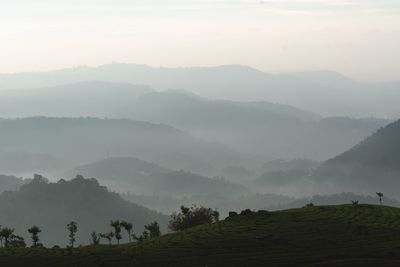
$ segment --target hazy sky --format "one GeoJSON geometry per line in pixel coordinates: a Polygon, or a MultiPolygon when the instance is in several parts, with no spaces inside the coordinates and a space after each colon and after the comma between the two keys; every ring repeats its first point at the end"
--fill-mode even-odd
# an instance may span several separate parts
{"type": "Polygon", "coordinates": [[[45,70],[81,65],[97,65],[114,62],[141,63],[156,66],[175,66],[216,65],[237,63],[252,66],[268,72],[326,69],[336,70],[359,79],[368,80],[400,80],[400,0],[267,0],[263,1],[243,0],[39,0],[0,0],[0,72],[11,72],[45,70]]]}

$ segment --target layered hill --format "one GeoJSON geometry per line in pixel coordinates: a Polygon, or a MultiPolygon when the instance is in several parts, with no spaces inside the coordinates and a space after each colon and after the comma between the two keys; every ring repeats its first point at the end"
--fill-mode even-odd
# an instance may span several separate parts
{"type": "Polygon", "coordinates": [[[0,100],[0,116],[6,118],[30,117],[35,116],[68,117],[88,117],[111,118],[126,118],[126,110],[130,109],[133,101],[138,97],[142,95],[154,91],[150,86],[132,85],[127,83],[86,81],[75,83],[48,87],[32,88],[28,90],[8,90],[2,91],[2,97],[0,100]]]}
{"type": "Polygon", "coordinates": [[[399,83],[381,83],[373,84],[357,82],[334,72],[321,72],[274,74],[265,73],[247,66],[235,65],[212,67],[175,68],[154,68],[146,65],[124,64],[109,64],[97,67],[80,67],[41,73],[30,73],[6,74],[0,75],[0,89],[10,89],[33,88],[59,85],[71,83],[96,80],[111,82],[120,82],[149,85],[158,90],[164,90],[172,88],[182,88],[210,98],[218,98],[245,101],[264,101],[287,104],[305,109],[327,116],[357,116],[396,117],[400,111],[397,103],[400,96],[398,90],[399,83]],[[353,101],[361,95],[363,96],[363,101],[353,101]]]}
{"type": "Polygon", "coordinates": [[[221,177],[209,177],[186,171],[180,170],[179,171],[167,168],[132,157],[120,157],[118,158],[110,158],[89,164],[83,165],[75,168],[67,173],[66,176],[70,176],[78,174],[82,174],[86,177],[96,177],[101,183],[118,192],[123,193],[123,197],[126,199],[164,213],[169,214],[179,209],[182,204],[191,205],[194,203],[217,208],[223,215],[228,214],[229,210],[240,204],[240,206],[254,204],[255,200],[251,197],[255,194],[248,188],[244,186],[233,182],[221,177]]]}
{"type": "Polygon", "coordinates": [[[51,246],[55,244],[65,246],[68,242],[67,224],[71,221],[76,221],[78,225],[77,244],[89,244],[90,232],[110,232],[110,220],[125,220],[133,223],[135,232],[140,234],[144,225],[157,220],[164,230],[168,219],[166,216],[122,199],[118,194],[108,191],[106,187],[102,186],[94,179],[86,179],[78,177],[69,181],[60,180],[56,183],[49,183],[45,178],[38,176],[29,183],[22,185],[18,191],[11,191],[3,192],[0,196],[0,225],[15,228],[17,234],[24,236],[29,243],[29,236],[27,229],[35,224],[41,229],[40,238],[44,245],[51,246]]]}
{"type": "Polygon", "coordinates": [[[331,164],[340,164],[359,165],[365,167],[396,170],[400,170],[400,152],[399,154],[400,146],[400,120],[380,129],[374,134],[369,137],[356,146],[340,155],[339,155],[328,161],[331,164]]]}
{"type": "Polygon", "coordinates": [[[80,248],[73,251],[65,250],[35,250],[31,251],[24,249],[14,251],[0,250],[0,263],[6,265],[11,263],[15,266],[40,266],[44,263],[48,266],[166,266],[263,266],[398,266],[400,262],[400,227],[399,220],[400,212],[398,208],[364,205],[343,205],[339,206],[319,206],[273,212],[262,211],[255,213],[248,212],[247,215],[239,215],[211,225],[204,225],[181,232],[167,235],[141,243],[120,246],[111,249],[105,246],[80,248]]]}
{"type": "Polygon", "coordinates": [[[353,146],[371,134],[379,128],[387,124],[388,120],[368,119],[333,118],[322,118],[315,114],[288,106],[281,105],[264,102],[236,102],[210,99],[191,94],[181,90],[171,90],[164,92],[155,92],[143,95],[138,100],[132,107],[130,117],[143,120],[168,124],[190,132],[204,139],[221,143],[247,154],[254,154],[264,159],[265,161],[278,158],[311,158],[317,160],[325,160],[353,146]]]}
{"type": "Polygon", "coordinates": [[[78,167],[68,172],[69,175],[76,174],[81,174],[87,177],[95,177],[115,190],[122,192],[130,192],[138,194],[157,196],[173,195],[178,198],[180,197],[196,195],[241,195],[248,194],[250,190],[240,185],[234,183],[222,178],[211,178],[182,170],[178,171],[162,167],[154,163],[150,163],[133,157],[120,157],[118,158],[111,158],[78,167]]]}
{"type": "Polygon", "coordinates": [[[355,188],[357,191],[368,190],[373,192],[378,191],[386,192],[393,196],[399,196],[396,189],[400,184],[399,176],[400,172],[400,138],[400,121],[397,121],[385,127],[380,129],[375,133],[351,149],[329,160],[320,166],[316,171],[314,176],[321,181],[334,183],[342,187],[355,188]]]}
{"type": "MultiPolygon", "coordinates": [[[[0,117],[25,117],[35,115],[54,117],[75,117],[122,118],[166,124],[183,130],[202,139],[222,144],[232,148],[243,157],[251,157],[251,162],[260,161],[266,161],[278,158],[311,158],[317,160],[326,160],[346,150],[359,142],[381,127],[387,124],[389,120],[365,119],[333,118],[324,119],[317,114],[291,106],[260,101],[256,102],[238,102],[205,98],[183,90],[171,90],[160,92],[153,91],[150,87],[111,82],[82,82],[73,84],[63,85],[54,87],[23,90],[14,90],[2,92],[2,97],[0,101],[0,117]]],[[[41,159],[34,160],[26,151],[11,151],[18,154],[29,165],[40,164],[41,159]]],[[[49,155],[42,153],[41,157],[52,161],[53,166],[57,165],[56,161],[49,155]]],[[[119,153],[115,156],[127,156],[119,153]]]]}
{"type": "Polygon", "coordinates": [[[190,170],[202,173],[206,172],[213,173],[218,168],[232,162],[242,162],[242,159],[231,150],[222,145],[204,141],[182,131],[167,125],[120,119],[72,118],[62,118],[32,117],[32,118],[0,120],[0,148],[0,158],[8,158],[15,153],[29,153],[30,158],[36,158],[36,163],[29,169],[17,160],[12,164],[3,167],[8,169],[0,171],[7,173],[49,173],[68,169],[85,163],[103,159],[110,156],[135,156],[173,168],[190,170]],[[44,154],[52,160],[42,160],[44,154]]]}

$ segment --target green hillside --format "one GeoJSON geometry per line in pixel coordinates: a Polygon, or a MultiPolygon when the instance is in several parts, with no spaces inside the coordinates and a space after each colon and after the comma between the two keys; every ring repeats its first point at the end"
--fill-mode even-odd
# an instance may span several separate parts
{"type": "Polygon", "coordinates": [[[109,248],[105,246],[87,247],[72,250],[58,249],[40,249],[0,250],[0,266],[149,266],[296,266],[400,266],[400,209],[391,207],[367,205],[341,205],[339,206],[319,206],[273,212],[263,211],[246,215],[238,215],[212,225],[204,225],[181,232],[167,235],[141,243],[123,245],[119,247],[109,248]]]}

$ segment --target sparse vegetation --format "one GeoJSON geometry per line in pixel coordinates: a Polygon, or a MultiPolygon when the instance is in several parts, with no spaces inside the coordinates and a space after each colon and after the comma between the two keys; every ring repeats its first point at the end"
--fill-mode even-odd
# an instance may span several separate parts
{"type": "Polygon", "coordinates": [[[187,229],[196,226],[204,224],[209,224],[219,221],[219,212],[210,208],[206,208],[206,207],[194,205],[190,207],[181,206],[181,213],[175,213],[171,215],[171,219],[169,223],[169,228],[173,231],[179,231],[187,229]]]}
{"type": "Polygon", "coordinates": [[[310,209],[295,209],[272,212],[256,212],[249,216],[235,216],[220,222],[202,225],[178,232],[134,243],[117,246],[110,249],[106,246],[91,246],[76,248],[72,251],[58,248],[34,250],[26,249],[0,250],[0,266],[61,267],[77,266],[81,267],[102,266],[106,267],[117,266],[179,267],[230,266],[238,267],[245,266],[305,266],[338,266],[398,266],[400,259],[400,223],[397,219],[400,215],[400,209],[383,206],[359,204],[356,210],[350,204],[337,206],[320,206],[310,209]]]}
{"type": "Polygon", "coordinates": [[[307,204],[303,207],[307,207],[305,208],[310,207],[314,207],[315,205],[311,202],[307,204]]]}

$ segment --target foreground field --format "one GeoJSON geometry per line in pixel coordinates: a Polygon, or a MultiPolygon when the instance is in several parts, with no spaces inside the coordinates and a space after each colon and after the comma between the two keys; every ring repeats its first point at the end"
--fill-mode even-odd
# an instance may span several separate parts
{"type": "Polygon", "coordinates": [[[362,205],[342,205],[340,206],[320,206],[274,212],[260,212],[232,217],[215,224],[196,227],[186,231],[170,234],[141,243],[129,244],[111,248],[104,246],[90,246],[72,249],[0,249],[0,266],[86,266],[197,266],[201,267],[226,266],[400,266],[400,209],[382,206],[362,205]]]}

